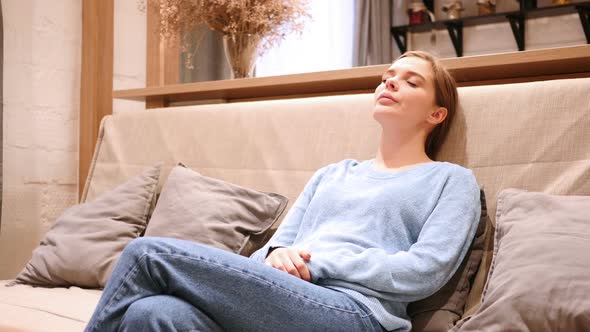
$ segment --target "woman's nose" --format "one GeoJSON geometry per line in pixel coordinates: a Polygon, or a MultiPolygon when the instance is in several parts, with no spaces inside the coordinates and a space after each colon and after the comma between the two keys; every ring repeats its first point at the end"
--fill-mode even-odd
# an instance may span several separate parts
{"type": "Polygon", "coordinates": [[[394,90],[394,91],[397,90],[398,86],[397,82],[392,78],[390,78],[385,81],[386,88],[394,90]]]}

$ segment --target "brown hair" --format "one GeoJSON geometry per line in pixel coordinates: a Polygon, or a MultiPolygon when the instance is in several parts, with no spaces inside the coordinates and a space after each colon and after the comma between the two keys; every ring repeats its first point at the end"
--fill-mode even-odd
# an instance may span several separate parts
{"type": "Polygon", "coordinates": [[[427,52],[423,51],[408,51],[397,58],[394,62],[402,58],[409,57],[416,57],[428,61],[431,65],[433,73],[433,80],[435,91],[435,102],[437,106],[446,108],[448,112],[445,120],[432,129],[427,138],[425,144],[425,151],[429,158],[434,159],[448,133],[451,124],[458,106],[458,94],[455,80],[445,67],[440,63],[439,59],[427,52]]]}

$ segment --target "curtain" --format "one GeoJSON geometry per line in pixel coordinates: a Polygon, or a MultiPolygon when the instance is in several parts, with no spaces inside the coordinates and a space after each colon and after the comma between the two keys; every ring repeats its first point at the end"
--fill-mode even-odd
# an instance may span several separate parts
{"type": "Polygon", "coordinates": [[[391,36],[390,29],[392,25],[392,0],[355,0],[354,34],[353,51],[353,66],[360,66],[392,63],[393,59],[393,37],[391,36]]]}

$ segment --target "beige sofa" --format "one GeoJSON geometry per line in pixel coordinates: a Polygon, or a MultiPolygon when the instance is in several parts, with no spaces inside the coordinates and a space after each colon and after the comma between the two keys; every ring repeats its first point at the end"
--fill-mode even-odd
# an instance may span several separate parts
{"type": "MultiPolygon", "coordinates": [[[[204,174],[263,191],[281,193],[293,202],[314,170],[344,158],[368,159],[374,157],[379,130],[371,115],[372,94],[353,94],[348,95],[177,107],[146,111],[124,112],[104,118],[95,155],[82,200],[90,200],[157,162],[164,161],[164,175],[179,160],[204,174]]],[[[501,189],[512,187],[557,194],[590,195],[590,83],[590,78],[576,78],[513,84],[489,85],[460,88],[461,108],[448,139],[444,145],[439,158],[472,168],[487,195],[489,213],[493,222],[497,194],[501,189]]],[[[82,331],[102,292],[74,287],[49,289],[26,286],[3,287],[7,280],[0,283],[0,331],[82,331]]],[[[479,301],[491,257],[492,232],[488,232],[485,254],[467,303],[467,313],[471,313],[479,301]]]]}

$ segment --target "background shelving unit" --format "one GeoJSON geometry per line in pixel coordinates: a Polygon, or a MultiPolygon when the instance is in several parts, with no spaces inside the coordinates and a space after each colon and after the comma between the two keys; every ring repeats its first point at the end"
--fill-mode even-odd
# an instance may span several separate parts
{"type": "Polygon", "coordinates": [[[537,7],[537,0],[520,0],[519,11],[502,12],[481,16],[471,16],[458,19],[448,20],[443,20],[414,25],[392,26],[391,33],[401,53],[404,53],[407,49],[407,34],[410,32],[421,32],[433,30],[447,30],[453,44],[457,57],[463,57],[463,27],[503,22],[508,21],[510,25],[519,51],[525,51],[525,20],[529,18],[545,17],[569,14],[578,12],[587,42],[590,45],[590,1],[571,4],[540,7],[537,7]]]}

